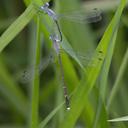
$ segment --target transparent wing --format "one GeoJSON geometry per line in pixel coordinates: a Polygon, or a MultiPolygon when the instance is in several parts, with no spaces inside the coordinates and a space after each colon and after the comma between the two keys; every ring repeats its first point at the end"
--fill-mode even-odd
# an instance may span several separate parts
{"type": "MultiPolygon", "coordinates": [[[[32,80],[33,76],[34,66],[30,66],[32,67],[29,67],[25,69],[24,69],[18,73],[16,74],[17,78],[20,82],[25,84],[26,83],[30,82],[32,80]]],[[[84,67],[93,67],[91,66],[95,67],[96,66],[95,63],[90,63],[92,60],[93,52],[91,51],[84,53],[79,52],[75,52],[76,57],[78,57],[81,62],[82,63],[84,67]]],[[[53,55],[53,54],[52,52],[49,56],[42,60],[38,67],[37,66],[37,71],[38,69],[40,74],[48,67],[49,63],[53,63],[55,62],[57,58],[53,55]]],[[[60,49],[60,54],[62,54],[66,52],[67,54],[67,52],[71,52],[69,53],[73,52],[74,55],[74,50],[68,49],[66,49],[66,51],[64,49],[60,49]]],[[[99,52],[98,56],[97,54],[97,58],[99,61],[102,60],[102,52],[99,52]]]]}
{"type": "Polygon", "coordinates": [[[64,21],[64,19],[68,20],[72,22],[83,23],[91,23],[100,21],[102,19],[101,12],[100,10],[96,9],[92,10],[93,11],[86,13],[88,12],[82,11],[72,11],[68,13],[60,14],[57,15],[58,19],[63,19],[64,21]]]}
{"type": "MultiPolygon", "coordinates": [[[[77,52],[71,49],[65,49],[67,50],[61,49],[60,51],[62,55],[65,51],[67,53],[71,52],[69,53],[73,52],[73,55],[75,52],[75,56],[80,60],[84,67],[93,67],[91,66],[95,67],[96,65],[93,63],[91,62],[95,62],[91,60],[94,60],[93,56],[94,52],[93,51],[89,51],[85,53],[82,53],[77,51],[77,52]]],[[[102,60],[103,53],[101,52],[103,51],[98,51],[100,52],[98,53],[96,58],[94,58],[100,61],[102,60]]]]}
{"type": "MultiPolygon", "coordinates": [[[[27,83],[31,81],[33,79],[34,65],[33,66],[27,67],[27,68],[22,70],[18,73],[16,75],[18,80],[22,83],[27,83]]],[[[55,61],[54,57],[50,54],[50,55],[41,61],[36,70],[40,71],[39,72],[40,75],[47,67],[48,67],[49,63],[53,63],[55,61]]]]}

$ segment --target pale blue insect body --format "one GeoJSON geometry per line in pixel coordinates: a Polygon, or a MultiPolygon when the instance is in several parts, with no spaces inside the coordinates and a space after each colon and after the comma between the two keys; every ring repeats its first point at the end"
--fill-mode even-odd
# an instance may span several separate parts
{"type": "Polygon", "coordinates": [[[55,12],[49,8],[49,3],[44,4],[46,5],[41,6],[41,10],[42,10],[47,14],[54,20],[57,20],[57,16],[55,12]]]}

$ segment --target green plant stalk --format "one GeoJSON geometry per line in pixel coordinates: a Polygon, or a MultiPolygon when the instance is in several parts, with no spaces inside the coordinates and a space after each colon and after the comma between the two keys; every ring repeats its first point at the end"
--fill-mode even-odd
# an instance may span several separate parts
{"type": "MultiPolygon", "coordinates": [[[[71,62],[71,59],[70,61],[68,56],[67,58],[67,55],[63,53],[62,54],[62,62],[64,70],[65,75],[65,79],[67,83],[68,88],[68,92],[72,92],[77,85],[79,85],[80,80],[79,79],[73,66],[71,62]]],[[[82,121],[85,122],[86,122],[86,126],[88,127],[92,127],[91,126],[94,114],[93,108],[92,103],[91,105],[89,98],[88,100],[88,96],[86,100],[85,99],[86,105],[84,111],[83,110],[82,114],[81,118],[82,116],[82,121]]]]}
{"type": "Polygon", "coordinates": [[[7,18],[0,21],[0,30],[3,30],[7,28],[10,24],[11,23],[17,18],[15,17],[11,17],[13,18],[7,18]]]}
{"type": "Polygon", "coordinates": [[[107,118],[107,114],[104,103],[101,96],[100,91],[98,87],[93,88],[95,89],[95,94],[96,92],[95,97],[97,97],[96,103],[97,103],[95,107],[96,107],[95,115],[93,119],[93,122],[91,128],[103,128],[101,127],[106,128],[110,127],[108,125],[107,118]]]}
{"type": "Polygon", "coordinates": [[[28,108],[28,103],[27,99],[21,90],[21,89],[17,84],[12,78],[12,76],[11,76],[6,68],[5,64],[3,63],[1,57],[0,60],[0,93],[4,95],[4,98],[5,96],[8,100],[9,102],[10,100],[10,104],[12,104],[14,109],[18,111],[16,112],[18,112],[25,118],[29,117],[28,116],[27,114],[28,108]]]}
{"type": "Polygon", "coordinates": [[[9,28],[4,32],[0,38],[0,52],[2,52],[5,47],[17,36],[20,31],[21,33],[21,29],[22,31],[24,27],[30,22],[33,17],[37,12],[37,11],[32,3],[31,3],[21,16],[18,17],[15,22],[11,24],[9,28]]]}
{"type": "Polygon", "coordinates": [[[93,128],[97,128],[99,124],[101,127],[105,127],[104,128],[108,126],[104,123],[106,122],[100,121],[104,119],[102,118],[107,116],[104,115],[106,115],[106,111],[102,111],[106,109],[102,107],[106,106],[105,105],[106,90],[107,82],[107,80],[109,71],[112,58],[113,53],[115,46],[117,34],[118,27],[113,37],[113,39],[110,43],[108,50],[107,55],[105,59],[105,60],[102,71],[101,70],[100,83],[100,94],[98,104],[97,111],[95,115],[96,116],[94,120],[93,128]],[[105,116],[102,116],[103,115],[105,116]],[[105,126],[102,126],[103,125],[105,126]]]}
{"type": "Polygon", "coordinates": [[[32,104],[31,108],[32,106],[31,115],[31,121],[30,128],[37,128],[38,124],[38,117],[39,101],[39,82],[40,84],[39,79],[39,71],[38,67],[40,63],[40,57],[41,53],[40,55],[41,49],[40,51],[41,46],[40,35],[40,19],[41,18],[37,17],[37,35],[36,46],[35,57],[34,61],[35,60],[34,70],[34,74],[32,86],[32,104]]]}
{"type": "Polygon", "coordinates": [[[113,119],[107,120],[110,122],[119,122],[128,121],[128,116],[125,116],[121,117],[113,119]]]}
{"type": "Polygon", "coordinates": [[[108,100],[107,107],[107,109],[109,109],[114,98],[120,86],[119,82],[120,82],[126,69],[128,62],[128,47],[127,50],[123,59],[122,63],[120,67],[119,72],[117,76],[116,80],[113,86],[110,96],[108,100]]]}
{"type": "Polygon", "coordinates": [[[114,50],[116,42],[117,35],[118,29],[118,27],[113,37],[113,39],[110,43],[108,50],[107,55],[105,59],[104,66],[103,64],[103,69],[101,73],[100,82],[100,92],[103,102],[105,103],[106,92],[107,80],[110,67],[111,63],[114,50]]]}
{"type": "Polygon", "coordinates": [[[41,122],[38,128],[45,128],[47,123],[49,122],[49,119],[50,121],[52,117],[54,117],[57,112],[61,109],[64,104],[64,102],[62,103],[55,108],[45,119],[41,122]]]}

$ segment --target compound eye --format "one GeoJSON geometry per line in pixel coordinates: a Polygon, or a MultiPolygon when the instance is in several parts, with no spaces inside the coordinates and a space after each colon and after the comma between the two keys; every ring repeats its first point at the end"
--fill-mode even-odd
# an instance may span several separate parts
{"type": "Polygon", "coordinates": [[[49,7],[49,3],[44,4],[48,7],[49,7]]]}

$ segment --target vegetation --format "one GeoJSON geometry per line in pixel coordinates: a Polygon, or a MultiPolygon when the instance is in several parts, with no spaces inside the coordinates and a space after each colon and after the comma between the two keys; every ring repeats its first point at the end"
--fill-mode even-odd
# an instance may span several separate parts
{"type": "Polygon", "coordinates": [[[70,99],[70,111],[66,110],[63,88],[63,80],[61,80],[61,71],[57,56],[53,47],[53,43],[50,39],[50,34],[53,34],[56,30],[54,32],[55,25],[50,17],[40,10],[40,7],[49,1],[43,0],[29,0],[19,1],[15,0],[11,1],[1,0],[0,17],[0,30],[1,34],[0,39],[0,116],[0,128],[72,128],[76,127],[87,128],[127,128],[128,124],[128,119],[127,114],[128,110],[127,95],[127,68],[128,58],[127,39],[128,41],[127,32],[128,25],[127,21],[128,19],[127,12],[127,0],[120,0],[120,3],[115,1],[104,2],[94,1],[90,2],[77,0],[62,0],[50,1],[51,6],[57,13],[71,12],[71,10],[77,10],[80,12],[81,8],[84,8],[86,12],[96,11],[96,8],[101,11],[102,20],[98,22],[89,24],[82,24],[73,22],[70,20],[61,19],[59,23],[62,32],[63,40],[60,44],[62,49],[61,53],[62,63],[64,71],[64,81],[65,81],[70,99]]]}

